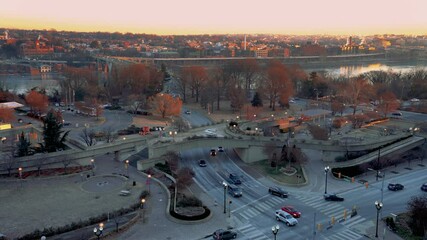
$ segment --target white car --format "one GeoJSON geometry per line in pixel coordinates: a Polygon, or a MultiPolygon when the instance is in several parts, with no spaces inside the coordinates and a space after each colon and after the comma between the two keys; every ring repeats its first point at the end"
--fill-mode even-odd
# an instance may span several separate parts
{"type": "Polygon", "coordinates": [[[295,226],[298,222],[298,220],[296,219],[290,214],[280,209],[275,211],[276,220],[284,222],[287,226],[295,226]]]}
{"type": "Polygon", "coordinates": [[[413,98],[409,100],[412,102],[419,102],[420,100],[416,98],[413,98]]]}
{"type": "Polygon", "coordinates": [[[217,136],[216,129],[207,129],[203,132],[208,136],[217,136]]]}

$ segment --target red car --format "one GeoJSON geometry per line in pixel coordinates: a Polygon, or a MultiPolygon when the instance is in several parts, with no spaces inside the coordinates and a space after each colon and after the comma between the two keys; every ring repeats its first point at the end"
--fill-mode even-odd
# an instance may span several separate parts
{"type": "Polygon", "coordinates": [[[285,206],[280,209],[290,214],[295,218],[297,218],[301,217],[301,212],[298,211],[291,206],[285,206]]]}

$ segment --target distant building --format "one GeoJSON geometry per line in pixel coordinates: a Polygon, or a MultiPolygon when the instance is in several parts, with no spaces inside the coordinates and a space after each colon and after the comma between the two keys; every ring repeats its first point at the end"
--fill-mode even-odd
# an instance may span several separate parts
{"type": "Polygon", "coordinates": [[[268,57],[268,49],[258,49],[254,51],[254,56],[257,57],[268,57]]]}
{"type": "Polygon", "coordinates": [[[42,65],[38,68],[40,69],[40,73],[48,73],[52,71],[52,67],[49,65],[42,65]]]}
{"type": "Polygon", "coordinates": [[[301,55],[304,56],[325,56],[327,52],[325,47],[321,46],[317,44],[313,44],[310,42],[307,43],[307,44],[301,47],[301,55]]]}
{"type": "Polygon", "coordinates": [[[33,41],[27,41],[27,42],[20,45],[20,47],[21,55],[25,56],[29,56],[48,55],[54,53],[54,48],[47,43],[48,40],[43,38],[44,37],[39,36],[37,40],[33,41]]]}

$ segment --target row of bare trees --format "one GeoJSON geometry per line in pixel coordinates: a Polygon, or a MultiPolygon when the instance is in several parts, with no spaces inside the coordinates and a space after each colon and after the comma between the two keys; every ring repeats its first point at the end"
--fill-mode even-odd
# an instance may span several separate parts
{"type": "Polygon", "coordinates": [[[210,68],[199,66],[188,66],[181,69],[179,80],[179,88],[185,103],[189,95],[204,107],[208,105],[213,106],[216,102],[216,109],[220,111],[220,102],[224,99],[230,100],[231,107],[236,111],[240,110],[246,104],[252,90],[255,90],[263,95],[269,102],[269,106],[272,110],[276,109],[277,104],[283,107],[287,106],[289,98],[294,92],[294,82],[301,80],[305,77],[302,70],[297,66],[289,67],[277,61],[271,61],[266,67],[260,67],[255,59],[245,59],[241,60],[230,61],[221,66],[210,68]]]}
{"type": "Polygon", "coordinates": [[[318,100],[327,98],[331,102],[332,112],[342,112],[347,105],[353,108],[353,114],[357,113],[357,107],[362,103],[367,103],[374,101],[378,104],[377,110],[384,115],[393,111],[400,106],[398,99],[409,99],[414,97],[427,98],[427,83],[427,71],[423,69],[415,69],[405,74],[392,72],[374,71],[353,77],[333,77],[324,72],[312,72],[308,75],[298,65],[288,66],[274,60],[265,66],[259,66],[256,59],[246,59],[226,62],[224,65],[211,68],[200,66],[187,66],[182,68],[179,74],[179,88],[185,103],[189,96],[204,107],[208,105],[213,106],[216,102],[216,109],[220,110],[220,103],[222,99],[230,100],[231,107],[237,112],[247,103],[251,91],[256,91],[263,99],[268,100],[268,105],[271,110],[276,110],[277,104],[281,107],[288,107],[290,97],[294,95],[318,100]]]}

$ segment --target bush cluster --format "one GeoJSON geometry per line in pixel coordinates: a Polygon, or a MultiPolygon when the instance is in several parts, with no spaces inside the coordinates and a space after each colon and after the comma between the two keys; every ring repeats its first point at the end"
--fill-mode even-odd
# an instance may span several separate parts
{"type": "Polygon", "coordinates": [[[182,196],[184,197],[177,202],[177,207],[201,207],[202,205],[202,201],[197,198],[193,196],[188,197],[184,195],[182,196]]]}

